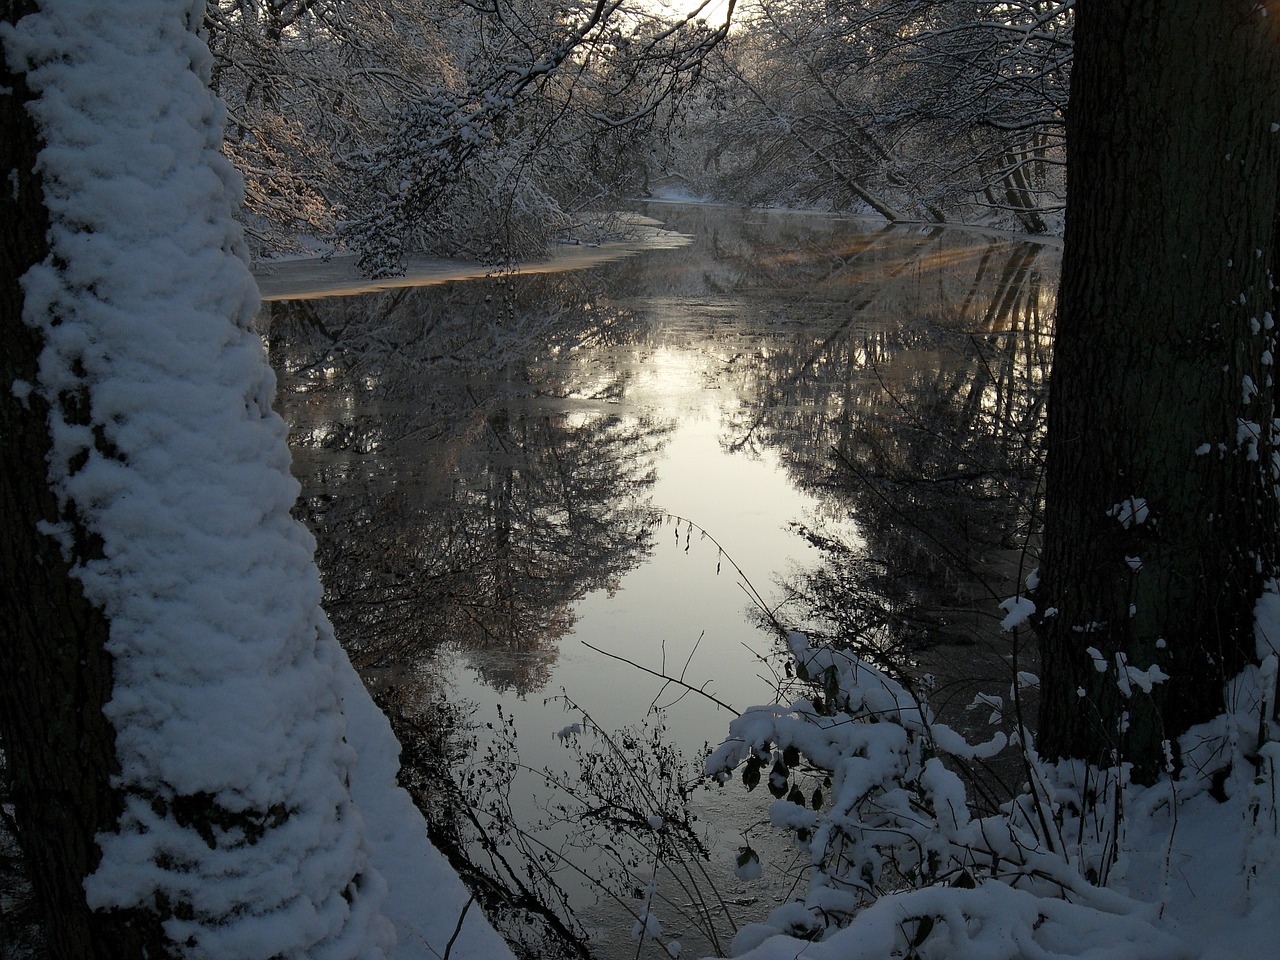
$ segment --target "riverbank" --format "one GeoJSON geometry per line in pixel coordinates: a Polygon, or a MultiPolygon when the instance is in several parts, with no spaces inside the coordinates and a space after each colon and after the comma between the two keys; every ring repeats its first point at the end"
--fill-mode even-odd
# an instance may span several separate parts
{"type": "Polygon", "coordinates": [[[688,244],[691,238],[662,228],[662,222],[634,214],[626,214],[626,235],[618,240],[596,243],[571,241],[556,244],[547,257],[516,263],[509,267],[459,258],[412,258],[407,261],[403,275],[376,279],[361,274],[354,255],[257,262],[252,265],[262,301],[348,296],[502,275],[523,275],[582,270],[648,250],[670,249],[688,244]]]}

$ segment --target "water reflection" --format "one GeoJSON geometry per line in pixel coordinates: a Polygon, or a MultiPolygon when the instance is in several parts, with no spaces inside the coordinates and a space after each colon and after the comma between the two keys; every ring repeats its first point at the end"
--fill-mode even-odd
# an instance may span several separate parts
{"type": "MultiPolygon", "coordinates": [[[[1011,594],[1033,519],[1056,260],[1054,250],[1008,238],[802,215],[660,205],[650,212],[695,242],[570,275],[486,280],[337,300],[289,301],[271,305],[270,340],[305,496],[301,508],[317,535],[331,614],[342,640],[367,676],[376,667],[396,685],[389,696],[419,799],[457,813],[457,793],[440,800],[441,784],[492,780],[492,726],[519,736],[519,766],[563,765],[569,752],[551,733],[576,719],[534,693],[564,691],[605,730],[640,723],[654,702],[669,703],[666,737],[691,757],[725,729],[726,712],[594,651],[607,649],[655,671],[677,672],[740,709],[774,696],[770,641],[716,545],[673,536],[660,521],[675,513],[708,530],[752,581],[776,619],[875,658],[912,685],[927,671],[941,677],[934,701],[990,677],[1004,689],[1014,650],[990,629],[996,601],[1011,594]],[[477,704],[471,733],[455,714],[428,726],[443,691],[450,702],[477,704]],[[424,746],[441,727],[456,731],[448,765],[424,746]]],[[[731,869],[742,835],[762,814],[731,789],[689,796],[687,815],[710,827],[707,870],[727,903],[785,897],[790,880],[776,867],[752,884],[731,869]]],[[[535,830],[535,791],[512,775],[505,787],[519,792],[448,825],[455,842],[478,842],[517,897],[541,867],[521,863],[517,841],[493,842],[505,825],[535,830]]],[[[625,911],[593,913],[580,891],[560,902],[565,930],[590,915],[596,956],[636,956],[625,911]]],[[[733,937],[726,912],[713,938],[674,919],[670,932],[695,956],[733,937]]],[[[541,798],[561,827],[536,841],[560,850],[564,826],[592,816],[568,797],[541,798]]]]}
{"type": "Polygon", "coordinates": [[[613,406],[625,389],[626,373],[580,360],[582,349],[611,345],[633,320],[623,311],[597,311],[583,288],[569,281],[524,283],[518,291],[499,281],[482,281],[457,287],[409,290],[344,299],[271,303],[270,343],[292,429],[296,472],[304,479],[303,518],[316,533],[329,613],[358,668],[382,667],[424,656],[442,644],[464,650],[491,687],[523,693],[545,685],[561,638],[573,628],[575,602],[590,591],[608,590],[651,549],[653,512],[646,493],[655,480],[654,461],[669,428],[643,418],[621,418],[613,406]]]}
{"type": "Polygon", "coordinates": [[[1008,595],[1034,531],[1056,256],[1038,245],[994,239],[981,242],[949,231],[904,237],[903,231],[884,231],[864,237],[854,253],[822,273],[822,281],[800,286],[809,303],[844,292],[851,302],[816,325],[813,316],[770,324],[776,334],[726,363],[726,376],[735,378],[738,402],[724,417],[723,443],[732,451],[778,450],[794,483],[814,500],[814,521],[794,524],[798,533],[823,552],[823,562],[791,580],[793,626],[864,653],[909,684],[918,652],[939,643],[970,644],[989,636],[994,603],[1008,595]],[[831,528],[852,515],[859,525],[857,542],[831,528]]]}
{"type": "MultiPolygon", "coordinates": [[[[949,680],[1004,679],[1009,651],[989,647],[997,605],[1026,573],[1026,549],[1035,542],[1040,455],[1058,250],[1021,239],[934,228],[904,228],[818,215],[747,213],[734,218],[708,208],[673,208],[667,226],[696,238],[686,258],[624,268],[612,290],[659,313],[664,337],[715,361],[702,375],[720,391],[718,440],[726,456],[778,459],[796,490],[789,519],[796,534],[818,552],[782,585],[789,625],[859,650],[909,682],[938,663],[923,654],[931,648],[966,646],[969,652],[947,651],[949,680]]],[[[747,555],[751,569],[781,570],[775,558],[747,555]]]]}

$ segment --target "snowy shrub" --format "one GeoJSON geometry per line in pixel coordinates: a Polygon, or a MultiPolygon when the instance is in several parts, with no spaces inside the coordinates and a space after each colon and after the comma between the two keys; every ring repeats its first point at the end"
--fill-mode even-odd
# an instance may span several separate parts
{"type": "Polygon", "coordinates": [[[1035,784],[993,816],[973,818],[964,782],[952,766],[994,756],[1010,742],[1003,731],[977,747],[933,717],[929,708],[881,671],[843,650],[811,648],[805,635],[792,632],[789,642],[799,677],[815,688],[789,706],[755,706],[730,724],[730,737],[707,759],[706,772],[725,783],[736,769],[749,789],[763,781],[777,798],[770,809],[772,826],[793,832],[810,857],[809,883],[803,897],[777,908],[764,922],[741,929],[733,952],[757,958],[797,956],[796,939],[818,941],[804,956],[853,958],[912,957],[1173,957],[1191,955],[1179,942],[1152,927],[1139,904],[1086,878],[1100,873],[1098,836],[1105,854],[1115,860],[1117,821],[1097,812],[1120,807],[1080,802],[1082,795],[1105,800],[1108,786],[1123,790],[1122,777],[1090,781],[1090,772],[1068,766],[1058,769],[1039,764],[1027,731],[1017,731],[1035,784]],[[806,794],[795,781],[802,765],[825,772],[824,786],[806,794]],[[1086,837],[1084,817],[1101,817],[1086,837]],[[1070,833],[1080,841],[1073,852],[1062,839],[1070,833]]]}

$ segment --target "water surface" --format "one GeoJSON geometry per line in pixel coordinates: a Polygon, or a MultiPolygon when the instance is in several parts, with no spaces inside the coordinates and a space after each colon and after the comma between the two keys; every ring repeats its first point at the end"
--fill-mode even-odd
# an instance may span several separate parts
{"type": "MultiPolygon", "coordinates": [[[[1012,238],[802,214],[654,204],[646,212],[690,241],[570,273],[493,278],[321,300],[287,300],[270,305],[270,339],[303,490],[303,516],[316,532],[329,609],[342,641],[397,723],[420,792],[452,797],[442,779],[512,785],[491,816],[531,826],[547,806],[562,822],[535,833],[538,843],[595,846],[645,829],[636,816],[674,803],[657,785],[602,800],[588,789],[576,807],[522,768],[554,767],[577,784],[577,748],[624,752],[659,778],[676,762],[642,732],[611,740],[555,736],[573,725],[615,731],[664,708],[662,740],[696,763],[704,742],[721,739],[734,709],[774,700],[787,671],[776,645],[776,623],[849,645],[916,685],[931,674],[936,705],[958,709],[984,684],[1005,684],[1015,650],[992,642],[996,605],[1022,574],[1033,504],[1057,251],[1012,238]]],[[[769,799],[730,787],[697,791],[681,815],[707,846],[710,896],[658,875],[665,942],[678,938],[691,956],[715,948],[679,910],[710,913],[726,946],[734,921],[757,919],[799,878],[801,865],[785,839],[751,831],[769,866],[760,882],[738,880],[731,859],[769,799]]],[[[573,867],[555,873],[601,956],[636,956],[625,908],[595,907],[573,867]]],[[[617,884],[635,911],[653,856],[641,848],[617,884]]],[[[605,869],[590,851],[567,850],[585,870],[605,869]]],[[[497,848],[515,862],[522,842],[507,836],[497,848]]],[[[532,891],[549,880],[537,868],[523,880],[532,891]]]]}

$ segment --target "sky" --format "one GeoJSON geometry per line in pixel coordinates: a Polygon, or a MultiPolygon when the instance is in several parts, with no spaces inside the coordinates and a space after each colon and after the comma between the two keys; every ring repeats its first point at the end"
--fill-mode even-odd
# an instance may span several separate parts
{"type": "MultiPolygon", "coordinates": [[[[656,11],[683,16],[697,8],[704,0],[642,0],[642,4],[656,11]]],[[[701,14],[703,18],[709,21],[719,21],[723,19],[726,10],[727,0],[709,0],[701,14]]]]}

